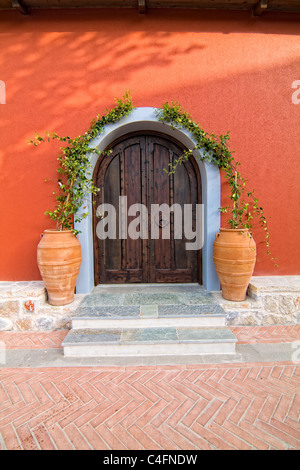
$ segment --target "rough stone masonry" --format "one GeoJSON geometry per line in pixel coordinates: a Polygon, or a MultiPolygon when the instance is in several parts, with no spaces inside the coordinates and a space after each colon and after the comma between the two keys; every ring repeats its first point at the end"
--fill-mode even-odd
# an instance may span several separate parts
{"type": "MultiPolygon", "coordinates": [[[[246,300],[242,302],[233,302],[224,300],[220,292],[214,292],[213,294],[227,314],[227,325],[250,325],[295,324],[300,323],[300,276],[285,276],[263,277],[253,277],[249,286],[246,300]]],[[[49,331],[57,329],[71,329],[71,317],[84,297],[84,294],[76,294],[72,303],[65,306],[52,306],[48,303],[46,290],[42,281],[7,282],[7,280],[0,283],[0,331],[20,330],[41,331],[49,331]]]]}

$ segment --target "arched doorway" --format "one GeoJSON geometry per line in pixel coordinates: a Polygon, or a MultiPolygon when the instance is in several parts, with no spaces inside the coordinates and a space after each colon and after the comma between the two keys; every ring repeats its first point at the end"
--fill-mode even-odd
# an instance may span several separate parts
{"type": "Polygon", "coordinates": [[[94,273],[95,285],[102,283],[188,283],[195,282],[202,283],[201,254],[201,246],[196,248],[197,229],[202,222],[196,218],[199,214],[196,206],[201,204],[201,177],[197,163],[192,158],[177,167],[175,173],[168,174],[169,165],[173,165],[185,148],[180,142],[165,134],[141,131],[125,135],[115,141],[109,146],[110,154],[99,158],[94,171],[94,181],[100,191],[95,199],[93,216],[94,250],[94,273]]]}
{"type": "MultiPolygon", "coordinates": [[[[202,202],[204,209],[204,215],[202,261],[202,282],[204,287],[210,291],[219,290],[220,286],[212,258],[214,240],[220,226],[220,213],[219,208],[221,204],[220,200],[221,196],[220,173],[218,167],[197,158],[195,160],[201,174],[202,190],[202,202]]],[[[174,138],[188,148],[192,148],[196,145],[191,135],[184,129],[175,129],[171,126],[158,121],[155,108],[135,108],[130,115],[113,124],[107,125],[104,131],[91,142],[91,147],[97,147],[99,151],[103,151],[113,142],[117,139],[131,132],[141,131],[150,132],[148,131],[159,132],[174,138]]],[[[89,294],[95,285],[94,270],[93,221],[93,208],[91,198],[87,198],[83,212],[89,211],[89,215],[79,222],[75,221],[75,228],[80,232],[79,239],[81,243],[82,253],[82,262],[76,286],[76,292],[79,294],[89,294]]],[[[98,154],[92,154],[90,158],[90,171],[92,175],[98,160],[98,154]]],[[[195,157],[201,154],[201,151],[196,151],[195,157]]]]}

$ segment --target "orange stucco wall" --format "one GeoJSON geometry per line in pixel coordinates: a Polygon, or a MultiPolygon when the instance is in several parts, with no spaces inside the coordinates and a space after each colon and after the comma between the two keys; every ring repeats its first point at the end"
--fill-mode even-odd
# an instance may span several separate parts
{"type": "Polygon", "coordinates": [[[114,105],[114,98],[122,96],[126,89],[131,90],[135,106],[159,106],[168,100],[178,100],[207,131],[218,133],[231,132],[231,146],[242,165],[241,170],[248,179],[249,190],[254,187],[269,220],[272,253],[280,258],[277,271],[265,256],[261,233],[254,231],[259,246],[255,275],[299,274],[299,194],[300,104],[292,103],[293,82],[300,79],[300,61],[299,14],[265,14],[259,18],[251,18],[250,12],[149,11],[147,15],[139,15],[137,11],[35,11],[27,17],[15,12],[0,12],[0,79],[6,84],[6,104],[0,105],[0,209],[1,213],[0,248],[0,280],[33,280],[41,278],[36,263],[36,247],[43,229],[54,226],[43,213],[53,204],[53,184],[44,182],[45,178],[56,180],[56,145],[28,146],[27,141],[34,133],[55,130],[60,133],[75,136],[86,130],[94,117],[114,105]]]}

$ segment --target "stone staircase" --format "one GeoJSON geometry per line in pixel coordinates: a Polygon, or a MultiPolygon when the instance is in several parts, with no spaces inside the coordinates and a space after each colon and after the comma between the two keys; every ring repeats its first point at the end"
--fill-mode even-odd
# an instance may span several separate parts
{"type": "Polygon", "coordinates": [[[123,284],[121,285],[100,285],[94,288],[91,294],[86,296],[80,304],[72,317],[72,327],[62,344],[65,357],[87,357],[120,358],[190,356],[197,356],[205,354],[235,354],[236,338],[226,324],[226,313],[213,295],[197,284],[123,284]]]}

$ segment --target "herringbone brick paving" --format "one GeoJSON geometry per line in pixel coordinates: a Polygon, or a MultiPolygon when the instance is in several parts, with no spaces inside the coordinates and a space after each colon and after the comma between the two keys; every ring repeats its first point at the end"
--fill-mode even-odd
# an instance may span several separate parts
{"type": "MultiPolygon", "coordinates": [[[[12,450],[46,449],[149,450],[180,450],[219,449],[223,450],[274,449],[300,449],[300,365],[290,362],[255,363],[169,366],[91,367],[8,368],[1,370],[0,391],[0,448],[12,450]]],[[[277,329],[277,339],[291,341],[299,338],[299,329],[277,329]]],[[[268,340],[272,337],[275,342],[274,329],[270,332],[257,329],[256,342],[261,335],[268,340]]],[[[37,348],[37,338],[43,335],[27,332],[27,342],[30,337],[33,345],[37,348]]],[[[22,346],[12,333],[0,336],[1,340],[14,336],[13,348],[22,346]]],[[[250,332],[248,326],[240,335],[241,341],[245,341],[250,332]]],[[[55,335],[47,334],[50,345],[55,335]]],[[[59,346],[58,338],[51,347],[59,346]]],[[[47,347],[43,342],[39,347],[47,347]]]]}
{"type": "MultiPolygon", "coordinates": [[[[300,324],[294,325],[283,325],[261,326],[239,326],[231,327],[232,331],[237,338],[239,343],[286,342],[292,342],[300,339],[300,324]]],[[[44,332],[38,331],[34,332],[30,331],[4,331],[0,332],[0,341],[4,341],[6,349],[29,349],[52,348],[60,348],[62,342],[69,330],[55,330],[57,331],[44,332]]]]}

